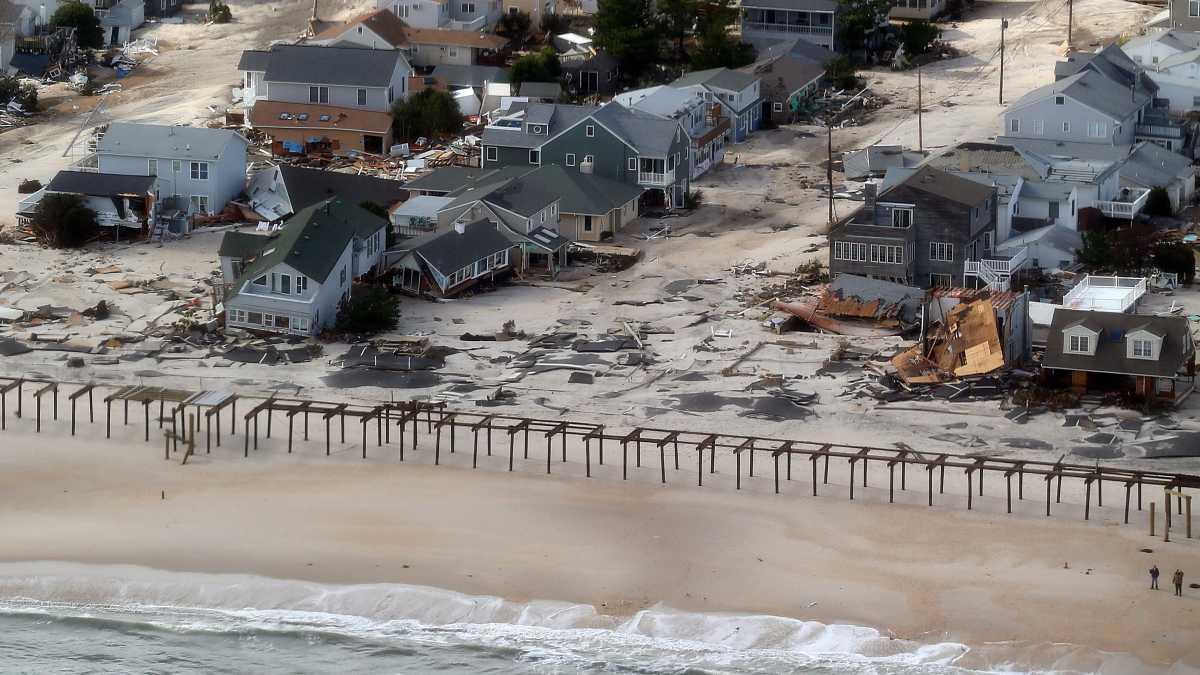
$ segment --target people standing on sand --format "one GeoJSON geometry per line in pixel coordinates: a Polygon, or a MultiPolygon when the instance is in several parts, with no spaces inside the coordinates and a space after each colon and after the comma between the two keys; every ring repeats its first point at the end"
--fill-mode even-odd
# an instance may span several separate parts
{"type": "Polygon", "coordinates": [[[1181,569],[1177,569],[1173,576],[1173,581],[1175,589],[1175,596],[1182,596],[1182,591],[1184,575],[1181,569]]]}
{"type": "Polygon", "coordinates": [[[1160,572],[1155,564],[1149,571],[1151,579],[1151,590],[1159,590],[1158,583],[1160,572]]]}

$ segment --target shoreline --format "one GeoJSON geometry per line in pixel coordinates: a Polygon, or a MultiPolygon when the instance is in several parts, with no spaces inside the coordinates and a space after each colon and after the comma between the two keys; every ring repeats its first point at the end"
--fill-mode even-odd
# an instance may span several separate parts
{"type": "MultiPolygon", "coordinates": [[[[891,506],[870,490],[851,503],[837,489],[847,478],[835,472],[821,498],[811,498],[805,480],[794,481],[781,496],[772,494],[769,480],[756,479],[736,493],[726,467],[702,488],[676,483],[665,488],[647,480],[583,479],[567,464],[555,477],[540,475],[533,460],[511,475],[501,468],[507,457],[472,471],[469,452],[450,456],[434,468],[424,448],[402,465],[382,458],[362,462],[351,442],[327,458],[307,446],[289,457],[279,439],[262,442],[261,451],[244,461],[229,448],[193,458],[187,466],[163,461],[159,447],[136,440],[133,424],[112,442],[9,428],[0,458],[0,531],[6,534],[1,561],[58,560],[96,565],[127,564],[181,572],[242,574],[336,584],[393,583],[427,586],[523,602],[541,598],[590,605],[604,615],[629,616],[660,603],[682,611],[782,616],[824,623],[875,627],[884,635],[927,643],[1062,642],[1105,652],[1130,653],[1150,664],[1200,661],[1193,645],[1200,636],[1200,593],[1181,600],[1143,588],[1148,565],[1200,571],[1200,544],[1150,539],[1139,525],[1118,526],[1119,509],[1097,509],[1090,524],[1065,517],[1038,519],[1036,502],[1011,517],[994,511],[1004,500],[984,497],[970,514],[955,505],[927,509],[922,492],[911,490],[891,506]]],[[[1064,493],[1064,508],[1079,497],[1064,493]]]]}

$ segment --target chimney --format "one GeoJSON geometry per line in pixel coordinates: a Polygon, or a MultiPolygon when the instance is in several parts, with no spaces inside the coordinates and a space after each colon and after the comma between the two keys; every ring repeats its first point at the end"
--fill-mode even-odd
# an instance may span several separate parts
{"type": "Polygon", "coordinates": [[[868,217],[874,217],[870,214],[873,214],[875,209],[877,188],[876,184],[872,183],[865,183],[863,190],[864,201],[863,208],[868,217]]]}
{"type": "Polygon", "coordinates": [[[462,221],[456,221],[454,224],[454,231],[461,235],[465,233],[466,223],[462,221]]]}

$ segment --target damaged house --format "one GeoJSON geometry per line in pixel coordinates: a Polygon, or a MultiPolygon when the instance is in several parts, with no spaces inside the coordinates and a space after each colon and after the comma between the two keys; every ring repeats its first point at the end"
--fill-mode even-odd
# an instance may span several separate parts
{"type": "Polygon", "coordinates": [[[446,231],[433,232],[404,241],[387,252],[393,285],[407,293],[440,297],[453,297],[485,281],[495,282],[511,275],[520,260],[520,248],[501,232],[495,224],[484,218],[473,222],[457,221],[446,231]]]}
{"type": "Polygon", "coordinates": [[[247,203],[243,205],[243,215],[249,220],[276,223],[309,206],[336,196],[349,203],[357,205],[371,204],[385,210],[405,200],[408,194],[407,187],[399,181],[364,175],[314,169],[284,164],[257,171],[249,180],[246,191],[247,203]]]}
{"type": "Polygon", "coordinates": [[[306,207],[294,215],[282,229],[266,235],[235,231],[225,232],[219,252],[222,273],[226,282],[224,304],[227,326],[252,330],[308,336],[315,335],[336,321],[338,307],[349,299],[355,279],[373,274],[379,265],[386,243],[387,220],[356,205],[334,198],[306,207]]]}
{"type": "Polygon", "coordinates": [[[155,178],[148,176],[135,176],[64,170],[55,175],[48,185],[19,202],[17,214],[18,224],[27,224],[34,214],[40,201],[48,195],[65,194],[75,195],[81,198],[85,206],[95,212],[98,225],[102,228],[111,228],[111,237],[117,241],[144,238],[151,234],[155,213],[155,178]]]}
{"type": "Polygon", "coordinates": [[[1178,403],[1193,390],[1195,382],[1195,349],[1187,317],[1138,315],[1113,312],[1096,312],[1058,308],[1054,313],[1041,366],[1052,380],[1068,377],[1072,388],[1081,393],[1091,390],[1130,391],[1141,397],[1178,403]]]}

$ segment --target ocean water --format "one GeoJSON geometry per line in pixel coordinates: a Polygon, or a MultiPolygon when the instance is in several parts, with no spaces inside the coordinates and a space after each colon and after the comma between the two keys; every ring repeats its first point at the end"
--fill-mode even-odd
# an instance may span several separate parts
{"type": "Polygon", "coordinates": [[[689,613],[658,606],[625,618],[602,615],[589,606],[554,602],[517,603],[423,587],[387,584],[335,586],[243,576],[182,574],[128,567],[91,567],[53,563],[0,566],[0,673],[471,673],[494,674],[555,673],[634,673],[674,675],[807,673],[884,675],[1043,672],[1066,673],[1124,673],[1169,672],[1147,668],[1131,657],[1058,644],[991,644],[971,647],[953,642],[929,643],[891,639],[870,628],[824,624],[780,617],[689,613]]]}

